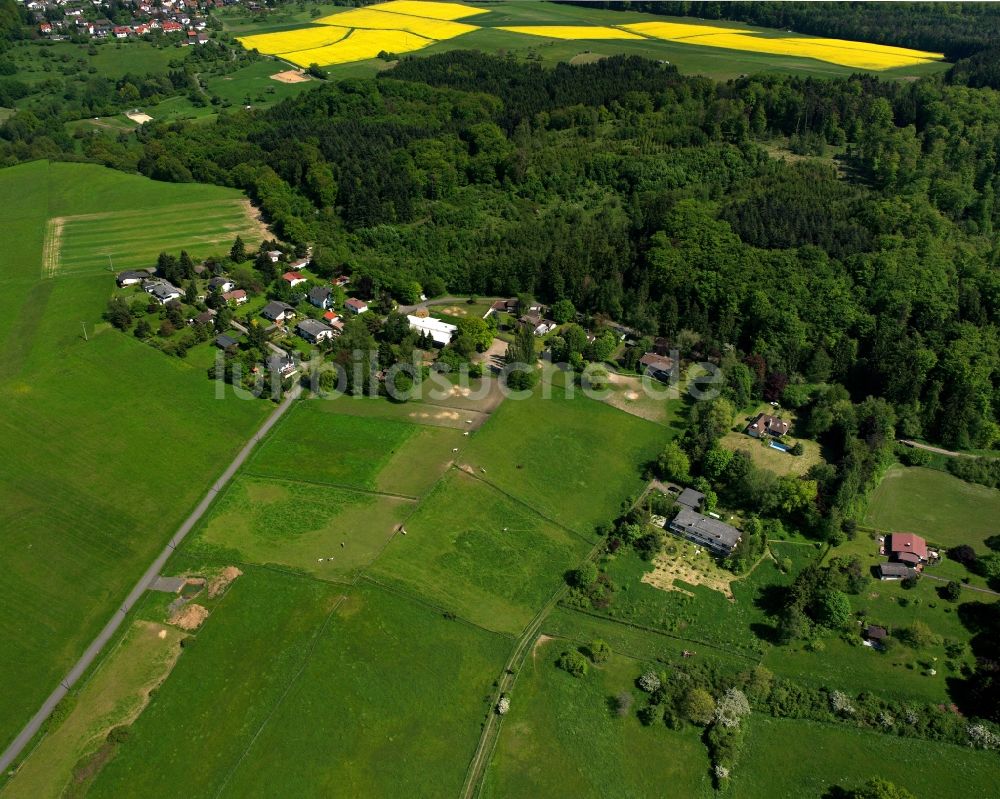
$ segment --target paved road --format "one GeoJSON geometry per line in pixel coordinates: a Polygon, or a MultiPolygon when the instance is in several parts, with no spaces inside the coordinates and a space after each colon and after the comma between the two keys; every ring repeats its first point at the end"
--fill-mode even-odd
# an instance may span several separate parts
{"type": "Polygon", "coordinates": [[[301,386],[297,384],[247,443],[170,540],[164,549],[153,562],[106,625],[85,651],[82,656],[0,757],[0,773],[5,772],[36,734],[59,702],[92,664],[102,649],[115,634],[131,609],[159,574],[170,556],[204,514],[216,497],[251,453],[258,441],[265,436],[301,393],[301,386]]]}

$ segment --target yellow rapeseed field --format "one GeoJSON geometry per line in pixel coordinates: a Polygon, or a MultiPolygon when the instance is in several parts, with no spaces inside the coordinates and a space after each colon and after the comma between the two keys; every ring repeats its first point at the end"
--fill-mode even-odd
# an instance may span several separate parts
{"type": "Polygon", "coordinates": [[[474,15],[487,13],[488,10],[446,2],[434,2],[427,0],[390,0],[392,1],[367,7],[379,11],[399,13],[441,20],[455,20],[474,15]]]}
{"type": "Polygon", "coordinates": [[[410,32],[426,38],[438,40],[445,40],[479,29],[475,26],[451,21],[424,18],[392,12],[377,11],[370,8],[359,8],[323,17],[315,21],[320,24],[365,29],[388,31],[396,30],[410,32]]]}
{"type": "Polygon", "coordinates": [[[626,29],[649,36],[685,44],[716,47],[726,49],[815,59],[853,68],[873,70],[882,70],[925,63],[942,58],[942,54],[869,43],[823,38],[799,37],[764,37],[751,30],[661,22],[625,24],[626,29]]]}
{"type": "Polygon", "coordinates": [[[350,32],[349,28],[333,26],[318,27],[238,37],[242,45],[249,50],[257,49],[260,53],[273,55],[312,48],[316,48],[332,44],[344,38],[350,32]]]}
{"type": "Polygon", "coordinates": [[[381,51],[400,54],[415,51],[434,43],[434,41],[405,31],[397,30],[369,30],[359,29],[340,41],[327,46],[285,53],[281,57],[304,68],[314,63],[320,66],[327,66],[376,58],[381,51]]]}
{"type": "Polygon", "coordinates": [[[501,30],[517,33],[560,39],[578,40],[615,39],[642,39],[643,37],[631,32],[619,28],[602,26],[520,26],[516,27],[500,27],[501,30]]]}

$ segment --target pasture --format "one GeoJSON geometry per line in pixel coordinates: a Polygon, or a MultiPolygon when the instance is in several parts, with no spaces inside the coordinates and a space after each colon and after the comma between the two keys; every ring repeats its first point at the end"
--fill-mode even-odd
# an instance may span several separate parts
{"type": "Polygon", "coordinates": [[[240,475],[228,486],[185,550],[192,555],[208,558],[213,561],[280,565],[311,574],[322,579],[343,580],[352,577],[376,557],[403,519],[412,511],[413,503],[396,497],[385,497],[313,483],[266,479],[240,475]]]}
{"type": "Polygon", "coordinates": [[[642,695],[633,683],[643,669],[644,662],[615,654],[602,666],[592,666],[583,678],[575,678],[554,665],[560,653],[576,647],[570,642],[542,636],[522,665],[481,795],[492,798],[558,796],[590,797],[711,796],[708,755],[697,730],[672,731],[661,724],[643,727],[633,712],[621,718],[609,709],[609,698],[627,691],[635,700],[634,708],[642,705],[642,695]]]}
{"type": "Polygon", "coordinates": [[[217,795],[309,656],[316,639],[339,598],[337,587],[314,581],[251,568],[232,585],[141,716],[132,726],[132,735],[100,773],[87,796],[108,797],[148,795],[180,797],[217,795]]]}
{"type": "Polygon", "coordinates": [[[37,161],[0,171],[0,195],[8,237],[0,269],[0,430],[7,455],[0,463],[0,526],[6,531],[4,563],[7,598],[0,609],[0,633],[7,642],[0,672],[7,699],[0,710],[0,744],[5,744],[27,720],[90,641],[145,568],[269,410],[264,403],[217,399],[203,369],[179,359],[170,358],[98,321],[115,284],[98,262],[91,273],[42,280],[43,237],[49,218],[143,208],[153,217],[160,208],[216,200],[225,204],[240,196],[234,191],[192,184],[164,184],[91,165],[37,161]]]}
{"type": "Polygon", "coordinates": [[[580,395],[569,399],[562,390],[543,383],[526,399],[511,398],[504,402],[476,434],[462,456],[463,462],[492,484],[524,502],[548,518],[554,519],[586,536],[592,536],[595,527],[610,522],[619,515],[623,498],[637,497],[643,487],[642,469],[660,450],[670,435],[663,427],[580,395]]]}
{"type": "Polygon", "coordinates": [[[368,572],[375,579],[416,593],[446,610],[490,630],[517,634],[562,584],[564,571],[576,567],[591,547],[584,539],[538,516],[534,511],[473,477],[455,469],[446,476],[405,522],[406,535],[396,535],[368,572]]]}
{"type": "Polygon", "coordinates": [[[1000,517],[1000,491],[964,481],[945,472],[919,467],[892,466],[885,475],[871,497],[865,523],[883,532],[900,531],[914,532],[926,538],[928,542],[945,548],[967,543],[980,551],[986,549],[982,541],[997,533],[997,521],[1000,517]]]}
{"type": "Polygon", "coordinates": [[[491,685],[501,671],[511,641],[446,617],[420,604],[373,588],[358,588],[340,605],[319,637],[303,671],[233,771],[222,797],[273,796],[277,785],[288,796],[457,796],[478,739],[480,723],[489,709],[491,685]]]}
{"type": "Polygon", "coordinates": [[[994,752],[977,751],[948,744],[883,735],[840,725],[756,716],[750,719],[745,749],[733,774],[729,795],[754,799],[817,799],[834,795],[830,790],[836,786],[848,791],[858,788],[873,776],[882,776],[919,797],[983,797],[996,794],[997,756],[994,752]]]}

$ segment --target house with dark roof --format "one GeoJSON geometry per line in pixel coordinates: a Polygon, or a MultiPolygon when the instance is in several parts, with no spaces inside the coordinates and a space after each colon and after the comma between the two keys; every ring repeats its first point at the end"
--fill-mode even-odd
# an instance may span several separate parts
{"type": "Polygon", "coordinates": [[[210,309],[197,315],[190,319],[189,318],[189,323],[194,324],[201,324],[212,323],[217,313],[213,310],[210,309]]]}
{"type": "Polygon", "coordinates": [[[209,289],[224,293],[232,291],[235,287],[235,283],[231,279],[224,277],[213,277],[208,282],[209,289]]]}
{"type": "Polygon", "coordinates": [[[318,286],[311,289],[307,295],[308,301],[314,306],[328,311],[333,305],[333,298],[331,288],[327,286],[318,286]]]}
{"type": "Polygon", "coordinates": [[[261,315],[267,320],[278,323],[286,321],[294,316],[294,308],[286,303],[279,301],[272,301],[265,306],[261,311],[261,315]]]}
{"type": "Polygon", "coordinates": [[[911,533],[892,533],[887,538],[885,545],[885,551],[891,560],[915,568],[928,561],[928,550],[925,540],[921,537],[911,533]]]}
{"type": "Polygon", "coordinates": [[[159,281],[153,283],[144,289],[155,299],[164,305],[183,296],[183,292],[178,288],[167,282],[163,281],[159,281]]]}
{"type": "Polygon", "coordinates": [[[699,511],[705,498],[704,494],[692,488],[688,487],[683,489],[676,499],[676,504],[694,511],[699,511]]]}
{"type": "Polygon", "coordinates": [[[287,353],[283,354],[274,353],[268,358],[267,365],[268,372],[276,373],[283,378],[287,378],[294,374],[297,370],[297,366],[293,358],[287,353]]]}
{"type": "Polygon", "coordinates": [[[644,373],[658,380],[665,382],[669,382],[674,372],[676,364],[674,360],[670,357],[651,351],[646,353],[640,358],[638,362],[644,373]]]}
{"type": "Polygon", "coordinates": [[[122,287],[139,284],[150,277],[149,272],[144,270],[127,270],[118,274],[116,280],[118,286],[122,287]]]}
{"type": "Polygon", "coordinates": [[[313,319],[305,319],[296,324],[296,331],[300,337],[311,343],[315,344],[321,341],[333,338],[334,330],[330,327],[323,323],[313,319]]]}
{"type": "Polygon", "coordinates": [[[917,573],[915,569],[903,563],[895,562],[880,563],[878,569],[879,575],[879,579],[884,581],[895,580],[899,580],[916,577],[917,573]]]}
{"type": "Polygon", "coordinates": [[[739,530],[719,520],[704,515],[684,506],[667,526],[668,530],[695,543],[703,546],[715,553],[722,556],[728,556],[733,550],[741,539],[741,534],[739,530]]]}
{"type": "Polygon", "coordinates": [[[226,351],[235,350],[238,346],[238,341],[230,336],[225,334],[221,334],[214,339],[214,344],[221,349],[226,351]]]}
{"type": "Polygon", "coordinates": [[[786,435],[789,429],[789,424],[778,417],[763,413],[759,413],[750,423],[744,431],[749,435],[756,438],[764,438],[768,436],[779,437],[786,435]]]}

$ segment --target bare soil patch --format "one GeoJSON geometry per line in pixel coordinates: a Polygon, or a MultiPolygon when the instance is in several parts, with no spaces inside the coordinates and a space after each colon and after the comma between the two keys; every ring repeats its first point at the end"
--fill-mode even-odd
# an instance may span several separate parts
{"type": "Polygon", "coordinates": [[[63,231],[66,217],[56,217],[49,220],[46,226],[42,258],[42,278],[49,278],[54,277],[59,268],[59,260],[62,244],[63,231]]]}
{"type": "Polygon", "coordinates": [[[532,648],[532,661],[535,662],[538,649],[549,641],[554,639],[552,637],[544,634],[538,636],[532,648]]]}
{"type": "Polygon", "coordinates": [[[287,70],[278,73],[272,74],[270,78],[279,82],[289,84],[295,84],[309,81],[313,78],[300,70],[287,70]]]}
{"type": "Polygon", "coordinates": [[[208,584],[208,597],[214,598],[222,594],[234,580],[243,574],[241,570],[234,566],[227,566],[217,575],[210,580],[208,584]]]}
{"type": "Polygon", "coordinates": [[[261,237],[263,241],[272,238],[272,234],[267,225],[263,220],[259,209],[252,204],[247,198],[240,201],[247,218],[251,225],[261,237]]]}
{"type": "Polygon", "coordinates": [[[198,628],[207,619],[209,612],[205,607],[198,604],[188,604],[175,613],[169,620],[169,623],[182,629],[190,631],[198,628]]]}
{"type": "Polygon", "coordinates": [[[139,112],[128,112],[124,115],[129,119],[141,125],[142,124],[153,121],[153,117],[145,113],[139,112]]]}
{"type": "Polygon", "coordinates": [[[572,65],[578,65],[595,63],[608,57],[608,56],[601,54],[589,52],[583,52],[572,57],[569,62],[572,65]]]}
{"type": "Polygon", "coordinates": [[[735,601],[731,586],[732,576],[720,569],[704,551],[695,556],[689,545],[684,544],[678,554],[662,553],[653,561],[654,570],[642,576],[642,581],[661,590],[679,592],[693,597],[693,593],[675,584],[676,580],[692,585],[703,585],[724,595],[731,601],[735,601]]]}

